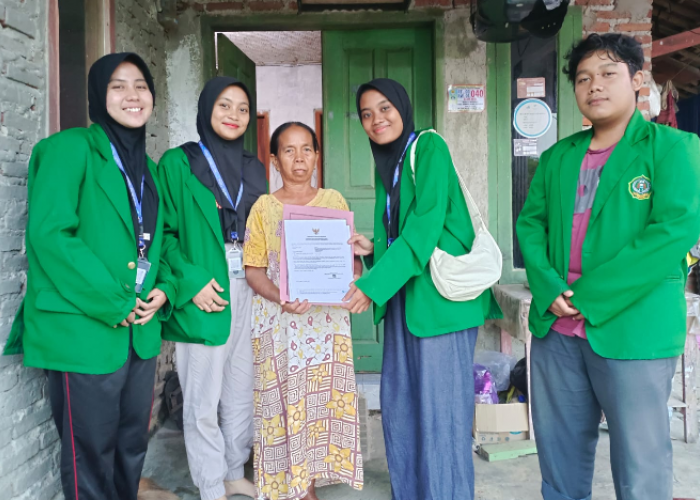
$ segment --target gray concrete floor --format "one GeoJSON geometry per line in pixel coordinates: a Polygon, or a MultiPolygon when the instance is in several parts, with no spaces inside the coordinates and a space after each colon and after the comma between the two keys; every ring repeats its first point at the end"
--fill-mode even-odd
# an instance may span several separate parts
{"type": "MultiPolygon", "coordinates": [[[[476,500],[539,500],[540,474],[536,455],[513,460],[489,463],[474,454],[476,477],[476,500]]],[[[153,479],[162,486],[174,492],[183,500],[198,500],[197,490],[192,483],[188,468],[182,433],[167,422],[151,439],[143,475],[153,479]]],[[[682,435],[680,420],[677,416],[673,421],[672,431],[674,451],[674,497],[700,500],[700,444],[688,445],[679,440],[682,435]]],[[[331,486],[317,490],[321,500],[391,500],[388,471],[385,458],[379,457],[365,462],[365,486],[363,492],[357,492],[344,485],[331,486]]],[[[601,432],[597,453],[593,495],[594,500],[615,500],[609,461],[609,440],[606,432],[601,432]]],[[[370,439],[381,439],[381,426],[371,426],[370,439]]],[[[252,470],[247,466],[246,475],[252,479],[252,470]]],[[[236,500],[245,500],[246,497],[230,497],[236,500]]],[[[381,449],[381,446],[372,446],[372,449],[381,449]]]]}

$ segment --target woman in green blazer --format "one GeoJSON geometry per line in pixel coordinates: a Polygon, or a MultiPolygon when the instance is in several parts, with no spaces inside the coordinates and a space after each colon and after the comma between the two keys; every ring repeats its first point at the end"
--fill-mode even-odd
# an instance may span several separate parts
{"type": "Polygon", "coordinates": [[[488,318],[501,313],[489,290],[473,301],[451,302],[440,295],[430,278],[429,261],[436,246],[453,255],[466,254],[472,245],[474,234],[465,200],[458,182],[447,145],[438,134],[425,134],[416,144],[415,185],[406,152],[418,134],[414,129],[412,107],[405,89],[392,79],[376,79],[359,87],[357,94],[357,108],[363,126],[368,135],[376,165],[376,198],[374,243],[359,235],[351,239],[357,254],[367,256],[369,271],[357,281],[350,293],[348,308],[354,313],[370,300],[375,303],[375,322],[384,321],[385,329],[381,392],[382,416],[393,495],[395,500],[472,500],[474,491],[471,432],[474,408],[473,356],[478,328],[488,318]]]}
{"type": "Polygon", "coordinates": [[[145,125],[153,110],[154,84],[146,63],[136,54],[123,53],[104,56],[91,67],[88,79],[90,127],[66,130],[41,141],[31,153],[28,182],[29,211],[26,240],[29,267],[26,295],[17,315],[4,354],[24,354],[24,365],[47,370],[52,411],[61,441],[61,475],[65,499],[136,500],[139,481],[147,446],[157,356],[161,345],[160,319],[169,311],[161,308],[169,297],[174,299],[173,288],[168,283],[169,270],[159,264],[162,239],[162,213],[154,164],[145,153],[145,125]]]}
{"type": "Polygon", "coordinates": [[[246,282],[242,264],[242,245],[247,217],[252,206],[267,189],[265,168],[255,156],[243,149],[244,134],[248,126],[252,104],[247,88],[235,78],[217,77],[207,83],[199,98],[197,124],[200,142],[190,142],[166,152],[159,165],[159,176],[164,186],[165,212],[164,256],[175,277],[177,292],[171,319],[164,325],[164,339],[177,342],[178,373],[184,396],[184,434],[191,474],[203,500],[213,500],[236,494],[255,496],[254,484],[244,478],[243,467],[249,457],[253,435],[253,360],[251,338],[252,291],[246,282]]]}

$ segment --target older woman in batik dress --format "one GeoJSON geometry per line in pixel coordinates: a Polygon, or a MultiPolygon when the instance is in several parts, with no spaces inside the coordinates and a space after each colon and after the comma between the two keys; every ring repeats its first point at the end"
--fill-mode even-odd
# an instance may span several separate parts
{"type": "MultiPolygon", "coordinates": [[[[278,127],[271,139],[272,160],[284,183],[281,189],[270,195],[261,196],[252,209],[247,224],[244,252],[247,279],[256,294],[253,299],[252,330],[255,369],[254,414],[255,440],[255,480],[260,498],[275,500],[316,499],[315,484],[345,483],[358,490],[362,488],[363,477],[356,389],[349,313],[354,312],[338,306],[316,306],[306,302],[282,303],[279,294],[280,258],[283,209],[285,204],[312,206],[348,210],[347,201],[335,190],[313,188],[311,182],[318,155],[318,141],[311,128],[299,123],[289,123],[278,127]]],[[[356,270],[361,273],[361,266],[356,261],[356,270]]]]}

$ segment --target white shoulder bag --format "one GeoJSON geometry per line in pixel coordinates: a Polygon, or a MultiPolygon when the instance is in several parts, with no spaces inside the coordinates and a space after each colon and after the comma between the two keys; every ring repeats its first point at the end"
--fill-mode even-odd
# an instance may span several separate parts
{"type": "MultiPolygon", "coordinates": [[[[430,259],[430,268],[433,281],[437,289],[442,296],[452,301],[466,301],[475,299],[487,289],[497,283],[501,276],[502,268],[502,254],[496,242],[487,229],[481,214],[470,193],[462,177],[453,162],[453,166],[464,195],[475,233],[475,236],[470,253],[458,256],[453,256],[436,247],[430,259]]],[[[434,133],[439,135],[437,131],[430,129],[420,133],[411,146],[410,155],[411,172],[415,184],[415,160],[417,143],[423,134],[434,133]]]]}

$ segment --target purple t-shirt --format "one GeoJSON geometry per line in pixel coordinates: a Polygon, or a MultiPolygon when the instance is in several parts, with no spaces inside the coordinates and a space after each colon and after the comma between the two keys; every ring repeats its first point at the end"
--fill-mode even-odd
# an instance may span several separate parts
{"type": "MultiPolygon", "coordinates": [[[[573,219],[570,259],[567,283],[571,284],[582,276],[582,248],[586,235],[593,205],[601,174],[604,166],[616,145],[607,148],[599,150],[588,150],[584,158],[579,175],[573,219]]],[[[570,317],[564,317],[556,320],[552,327],[556,332],[569,336],[576,336],[586,339],[585,321],[578,321],[570,317]]]]}

